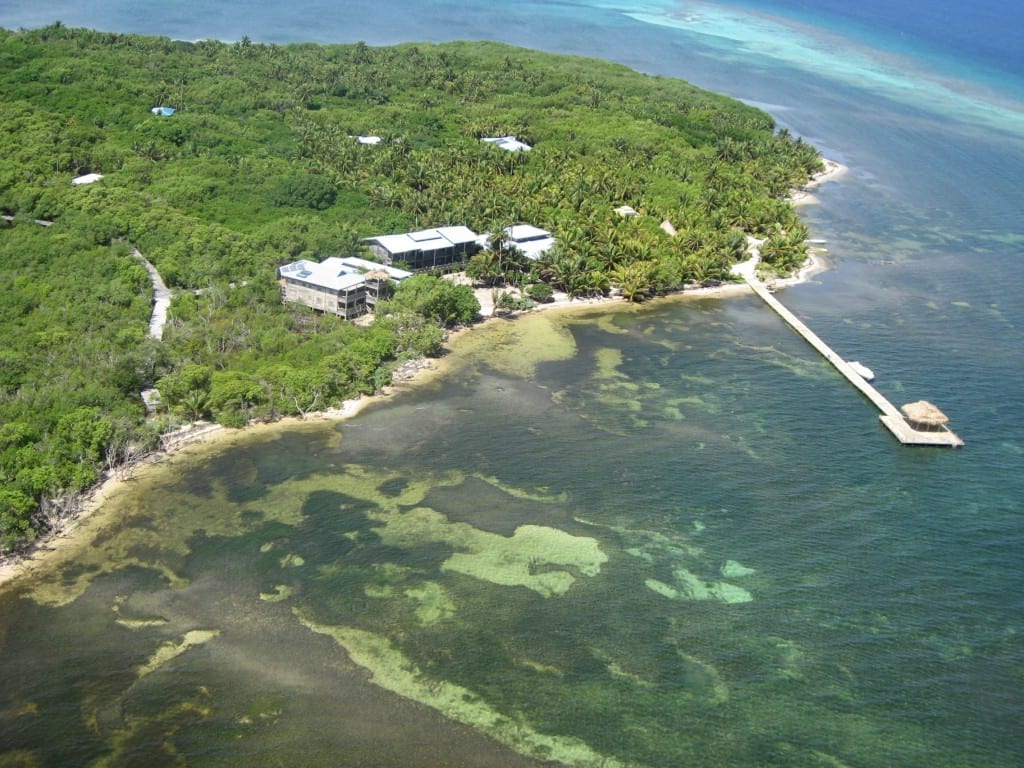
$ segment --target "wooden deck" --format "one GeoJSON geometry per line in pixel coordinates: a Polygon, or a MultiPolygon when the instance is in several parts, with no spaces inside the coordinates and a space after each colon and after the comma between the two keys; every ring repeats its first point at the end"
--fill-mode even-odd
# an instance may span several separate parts
{"type": "Polygon", "coordinates": [[[964,446],[964,441],[951,430],[925,431],[913,429],[899,410],[868,382],[855,372],[852,367],[781,303],[754,274],[752,269],[736,270],[760,297],[799,335],[813,347],[880,410],[882,422],[902,444],[953,447],[964,446]]]}

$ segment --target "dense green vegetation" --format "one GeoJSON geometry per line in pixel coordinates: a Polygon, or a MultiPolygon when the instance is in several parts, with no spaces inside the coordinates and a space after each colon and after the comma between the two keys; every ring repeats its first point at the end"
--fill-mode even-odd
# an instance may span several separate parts
{"type": "Polygon", "coordinates": [[[373,325],[358,326],[281,303],[274,270],[286,261],[357,252],[362,236],[459,223],[489,233],[521,220],[552,230],[560,243],[541,263],[498,248],[475,257],[469,271],[483,284],[513,283],[543,301],[552,287],[577,296],[618,290],[634,301],[685,285],[725,279],[749,235],[768,238],[763,253],[782,271],[803,260],[805,233],[785,198],[821,164],[816,150],[775,128],[766,113],[674,80],[645,76],[606,62],[555,56],[488,43],[388,47],[193,43],[52,26],[33,31],[0,31],[0,212],[11,219],[0,227],[0,331],[5,342],[0,355],[0,550],[50,524],[70,492],[86,489],[104,471],[155,445],[161,430],[179,420],[212,417],[231,425],[324,407],[385,384],[394,366],[409,357],[438,352],[445,326],[468,322],[479,309],[470,293],[430,276],[416,277],[383,304],[373,325]],[[176,291],[163,341],[146,338],[152,289],[131,248],[138,247],[176,291]],[[146,421],[139,390],[157,384],[170,413],[146,421]],[[530,153],[508,153],[479,139],[511,133],[535,147],[530,153]],[[72,187],[70,178],[92,171],[105,175],[98,184],[72,187]],[[156,104],[178,109],[170,118],[149,113],[156,104]],[[628,219],[613,212],[625,203],[642,214],[628,219]],[[355,135],[381,135],[379,145],[361,145],[355,135]],[[679,231],[673,238],[658,226],[665,219],[679,231]]]}

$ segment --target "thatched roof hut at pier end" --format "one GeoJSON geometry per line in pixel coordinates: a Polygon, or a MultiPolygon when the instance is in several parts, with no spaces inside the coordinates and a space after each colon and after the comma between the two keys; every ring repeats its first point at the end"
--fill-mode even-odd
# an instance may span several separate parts
{"type": "Polygon", "coordinates": [[[942,411],[933,404],[924,400],[903,405],[901,409],[907,422],[913,429],[921,431],[947,431],[949,419],[942,411]]]}

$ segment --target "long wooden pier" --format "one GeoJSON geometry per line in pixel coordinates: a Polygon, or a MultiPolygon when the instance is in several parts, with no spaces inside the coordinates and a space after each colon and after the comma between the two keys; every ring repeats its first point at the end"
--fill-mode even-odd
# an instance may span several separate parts
{"type": "Polygon", "coordinates": [[[852,384],[881,411],[880,420],[902,444],[959,447],[964,445],[964,441],[947,427],[937,431],[915,429],[904,417],[902,413],[876,389],[862,377],[841,357],[779,301],[755,275],[754,270],[757,261],[756,257],[734,269],[750,286],[792,329],[812,346],[852,384]]]}

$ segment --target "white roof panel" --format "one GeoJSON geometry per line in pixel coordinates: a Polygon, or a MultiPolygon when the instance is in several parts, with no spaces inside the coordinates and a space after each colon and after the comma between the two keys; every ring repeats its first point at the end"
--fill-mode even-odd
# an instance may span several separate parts
{"type": "Polygon", "coordinates": [[[428,251],[455,245],[475,243],[478,236],[466,226],[450,226],[407,233],[377,236],[364,239],[370,242],[375,242],[392,254],[400,254],[415,251],[428,251]]]}
{"type": "Polygon", "coordinates": [[[402,280],[412,276],[413,273],[394,267],[356,257],[342,257],[341,263],[359,272],[364,273],[375,271],[383,271],[388,274],[391,279],[398,280],[402,280]]]}
{"type": "Polygon", "coordinates": [[[426,243],[432,241],[440,240],[441,236],[437,230],[427,230],[423,231],[413,232],[407,235],[411,240],[417,243],[426,243]]]}
{"type": "Polygon", "coordinates": [[[505,232],[513,242],[523,242],[536,239],[551,238],[551,233],[538,227],[527,224],[518,224],[506,228],[505,232]]]}
{"type": "Polygon", "coordinates": [[[356,287],[365,281],[361,272],[345,266],[341,258],[335,257],[330,257],[319,263],[307,260],[300,260],[279,268],[279,273],[284,277],[289,277],[310,285],[331,290],[346,290],[356,287]]]}
{"type": "Polygon", "coordinates": [[[514,136],[504,136],[500,137],[491,137],[481,138],[482,141],[495,144],[499,147],[507,151],[529,151],[531,147],[514,136]]]}
{"type": "Polygon", "coordinates": [[[541,257],[555,245],[556,239],[547,231],[529,224],[519,224],[504,229],[509,238],[510,243],[528,258],[535,260],[541,257]]]}
{"type": "Polygon", "coordinates": [[[475,242],[477,238],[477,234],[467,227],[461,226],[450,226],[438,228],[437,231],[440,235],[454,244],[469,243],[475,242]]]}

